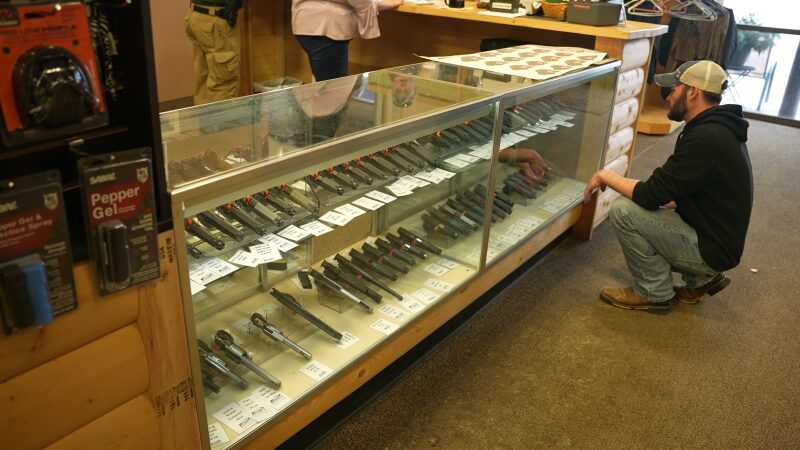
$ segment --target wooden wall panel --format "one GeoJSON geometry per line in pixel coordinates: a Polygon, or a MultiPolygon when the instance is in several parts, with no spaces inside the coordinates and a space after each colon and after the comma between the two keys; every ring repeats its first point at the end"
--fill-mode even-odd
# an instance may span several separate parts
{"type": "MultiPolygon", "coordinates": [[[[159,448],[159,428],[152,402],[144,395],[140,395],[109,412],[52,444],[46,447],[47,450],[104,449],[125,449],[138,450],[159,448]]],[[[188,446],[184,448],[199,448],[188,446]]]]}
{"type": "Polygon", "coordinates": [[[148,385],[148,369],[140,333],[136,325],[130,325],[0,384],[0,435],[4,436],[6,447],[20,450],[40,448],[57,440],[92,421],[145,391],[148,385]]]}
{"type": "Polygon", "coordinates": [[[127,289],[101,298],[96,295],[96,276],[90,263],[84,262],[74,267],[74,274],[79,305],[77,309],[57,317],[47,326],[29,329],[7,336],[0,336],[0,382],[8,379],[90,342],[98,337],[109,333],[135,321],[139,310],[138,291],[152,285],[153,282],[134,288],[127,289]]]}

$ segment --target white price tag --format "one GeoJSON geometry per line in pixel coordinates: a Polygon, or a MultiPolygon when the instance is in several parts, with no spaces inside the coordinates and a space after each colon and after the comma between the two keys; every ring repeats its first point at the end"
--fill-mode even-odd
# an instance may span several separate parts
{"type": "Polygon", "coordinates": [[[326,225],[319,221],[313,221],[301,226],[300,228],[305,231],[309,232],[315,236],[320,236],[332,231],[334,229],[326,225]]]}
{"type": "Polygon", "coordinates": [[[551,201],[540,206],[540,210],[541,209],[551,213],[556,213],[560,212],[563,208],[563,207],[559,202],[555,202],[551,201]]]}
{"type": "Polygon", "coordinates": [[[275,234],[267,234],[258,240],[264,243],[273,243],[277,246],[279,250],[283,252],[287,252],[297,247],[297,244],[281,237],[275,234]]]}
{"type": "Polygon", "coordinates": [[[196,283],[201,285],[205,285],[210,283],[222,277],[219,273],[206,269],[203,265],[198,265],[191,269],[190,268],[189,276],[190,280],[196,283]]]}
{"type": "Polygon", "coordinates": [[[520,129],[516,131],[515,132],[515,133],[523,137],[527,138],[531,137],[535,135],[535,133],[529,131],[524,129],[520,129]]]}
{"type": "Polygon", "coordinates": [[[432,279],[427,279],[423,284],[428,287],[446,292],[450,292],[455,286],[453,284],[445,282],[440,280],[432,279]]]}
{"type": "Polygon", "coordinates": [[[460,159],[464,161],[469,163],[473,163],[477,162],[481,160],[481,158],[467,154],[458,154],[452,157],[455,158],[460,159]]]}
{"type": "Polygon", "coordinates": [[[446,159],[443,161],[453,166],[458,168],[462,168],[467,167],[470,163],[460,159],[453,157],[446,159]]]}
{"type": "Polygon", "coordinates": [[[448,269],[435,263],[431,263],[424,268],[425,271],[434,275],[435,276],[439,277],[445,274],[450,270],[448,269]]]}
{"type": "Polygon", "coordinates": [[[359,338],[346,331],[342,331],[343,338],[335,345],[339,348],[345,350],[347,349],[360,340],[359,338]]]}
{"type": "Polygon", "coordinates": [[[385,187],[395,195],[400,197],[405,196],[411,195],[413,192],[410,190],[404,187],[396,185],[392,184],[394,185],[389,185],[385,187]]]}
{"type": "Polygon", "coordinates": [[[538,134],[545,134],[551,131],[550,129],[539,126],[535,126],[534,128],[533,126],[533,131],[534,131],[538,134]]]}
{"type": "Polygon", "coordinates": [[[468,154],[481,159],[486,160],[490,160],[491,158],[491,151],[475,150],[472,151],[468,153],[468,154]]]}
{"type": "Polygon", "coordinates": [[[494,238],[493,239],[489,239],[489,243],[488,241],[490,247],[494,247],[498,249],[503,250],[507,248],[508,244],[504,242],[494,238]]]}
{"type": "Polygon", "coordinates": [[[205,289],[205,286],[199,283],[197,283],[190,278],[190,287],[191,295],[195,295],[197,293],[205,289]]]}
{"type": "Polygon", "coordinates": [[[330,375],[333,371],[332,369],[319,362],[315,360],[311,360],[298,371],[304,374],[317,381],[320,381],[330,375]]]}
{"type": "Polygon", "coordinates": [[[380,319],[369,326],[371,328],[384,334],[389,335],[396,331],[399,327],[398,325],[383,319],[380,319]]]}
{"type": "Polygon", "coordinates": [[[254,417],[256,421],[261,422],[267,420],[277,414],[277,410],[270,405],[262,402],[259,395],[254,393],[238,402],[245,409],[254,417]]]}
{"type": "Polygon", "coordinates": [[[300,241],[312,235],[310,232],[303,230],[293,225],[289,225],[277,234],[282,237],[290,240],[296,242],[300,241]]]}
{"type": "Polygon", "coordinates": [[[367,196],[382,202],[385,203],[389,203],[397,199],[392,196],[376,190],[374,190],[364,194],[367,196]]]}
{"type": "Polygon", "coordinates": [[[568,120],[574,117],[575,116],[569,116],[563,113],[558,113],[554,114],[550,117],[559,120],[568,120]]]}
{"type": "Polygon", "coordinates": [[[399,179],[405,183],[416,188],[427,186],[431,184],[427,181],[413,176],[408,175],[404,175],[399,179]]]}
{"type": "Polygon", "coordinates": [[[347,224],[352,218],[333,211],[329,211],[323,215],[319,217],[319,220],[339,226],[343,226],[347,224]]]}
{"type": "Polygon", "coordinates": [[[225,276],[238,270],[238,267],[223,260],[219,258],[215,258],[208,261],[203,264],[204,267],[209,270],[217,273],[222,276],[225,276]]]}
{"type": "Polygon", "coordinates": [[[416,313],[424,308],[423,304],[415,300],[413,294],[408,294],[404,295],[402,300],[397,300],[405,309],[412,313],[416,313]]]}
{"type": "Polygon", "coordinates": [[[245,251],[240,249],[236,251],[236,252],[228,261],[232,263],[244,266],[251,267],[255,267],[259,265],[260,258],[256,255],[245,251]]]}
{"type": "Polygon", "coordinates": [[[387,304],[383,304],[378,310],[380,312],[388,316],[401,321],[408,317],[407,313],[402,311],[399,309],[387,304]]]}
{"type": "Polygon", "coordinates": [[[350,204],[345,204],[333,209],[337,212],[346,216],[353,218],[361,215],[367,212],[357,207],[350,204]]]}
{"type": "Polygon", "coordinates": [[[534,229],[536,228],[543,223],[543,220],[537,217],[532,216],[530,217],[518,220],[517,223],[524,226],[534,229]]]}
{"type": "Polygon", "coordinates": [[[425,288],[421,288],[411,294],[416,298],[426,304],[429,304],[439,299],[439,295],[425,288]]]}
{"type": "Polygon", "coordinates": [[[504,235],[515,242],[518,242],[524,239],[527,235],[527,233],[522,233],[511,229],[506,231],[504,235]]]}
{"type": "Polygon", "coordinates": [[[276,244],[272,243],[264,243],[250,246],[250,252],[256,255],[261,259],[260,263],[265,263],[274,261],[282,259],[282,255],[280,253],[276,244]]]}
{"type": "Polygon", "coordinates": [[[516,223],[509,228],[508,232],[513,233],[524,236],[526,236],[534,229],[530,227],[525,225],[519,224],[519,222],[516,223]]]}
{"type": "Polygon", "coordinates": [[[516,245],[517,241],[507,235],[500,235],[495,238],[499,241],[510,246],[516,245]]]}
{"type": "Polygon", "coordinates": [[[292,400],[291,398],[280,392],[274,390],[264,385],[262,385],[255,389],[252,395],[256,397],[260,402],[271,406],[278,411],[286,407],[292,400]]]}
{"type": "Polygon", "coordinates": [[[445,258],[441,258],[434,262],[435,263],[446,268],[450,269],[454,269],[460,266],[459,265],[459,264],[445,258]]]}
{"type": "Polygon", "coordinates": [[[238,434],[240,434],[251,427],[256,425],[257,421],[255,419],[248,411],[244,410],[238,403],[234,402],[229,404],[222,409],[211,415],[238,434]]]}
{"type": "Polygon", "coordinates": [[[413,175],[417,178],[436,184],[440,183],[445,180],[445,178],[431,171],[430,172],[426,171],[423,171],[413,175]]]}
{"type": "Polygon", "coordinates": [[[452,172],[439,168],[432,170],[433,174],[434,173],[445,178],[445,179],[449,179],[455,176],[457,174],[454,172],[452,172]]]}
{"type": "Polygon", "coordinates": [[[366,197],[362,197],[352,202],[353,204],[364,208],[368,210],[372,210],[373,211],[378,209],[384,205],[384,204],[378,201],[366,197]]]}
{"type": "Polygon", "coordinates": [[[220,445],[227,443],[230,439],[225,432],[222,424],[216,422],[209,425],[208,429],[210,440],[210,446],[212,447],[220,445]]]}

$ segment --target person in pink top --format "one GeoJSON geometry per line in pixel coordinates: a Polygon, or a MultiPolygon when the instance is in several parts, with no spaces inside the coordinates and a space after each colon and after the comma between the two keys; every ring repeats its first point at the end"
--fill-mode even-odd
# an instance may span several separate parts
{"type": "Polygon", "coordinates": [[[377,17],[379,11],[397,8],[405,0],[292,0],[292,30],[296,38],[307,54],[313,75],[316,81],[321,81],[346,76],[348,72],[348,44],[357,34],[364,39],[372,39],[380,36],[377,17]]]}

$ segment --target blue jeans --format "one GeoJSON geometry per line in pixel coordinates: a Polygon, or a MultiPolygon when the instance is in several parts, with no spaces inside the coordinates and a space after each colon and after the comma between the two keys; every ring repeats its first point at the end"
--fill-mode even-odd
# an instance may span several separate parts
{"type": "Polygon", "coordinates": [[[674,210],[663,208],[654,211],[646,210],[627,198],[621,197],[612,204],[609,215],[610,220],[623,251],[627,265],[634,279],[634,291],[639,295],[653,302],[670,300],[673,296],[672,272],[680,272],[687,287],[695,288],[703,285],[712,279],[717,273],[705,263],[699,251],[697,233],[674,210]]]}
{"type": "Polygon", "coordinates": [[[335,78],[343,77],[348,75],[348,50],[349,40],[339,41],[328,38],[324,36],[311,36],[297,35],[296,38],[307,54],[313,75],[316,81],[322,81],[335,78]]]}

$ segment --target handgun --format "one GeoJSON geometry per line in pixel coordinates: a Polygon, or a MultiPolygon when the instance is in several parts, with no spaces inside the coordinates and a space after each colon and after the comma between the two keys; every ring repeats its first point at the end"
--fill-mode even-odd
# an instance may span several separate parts
{"type": "Polygon", "coordinates": [[[272,195],[272,189],[267,189],[256,194],[256,197],[264,203],[272,205],[272,206],[290,216],[293,216],[296,212],[292,205],[289,204],[278,196],[276,195],[272,195]]]}
{"type": "Polygon", "coordinates": [[[405,159],[399,156],[396,151],[393,151],[388,148],[382,152],[384,158],[392,164],[407,172],[412,173],[416,171],[415,166],[411,163],[405,159]]]}
{"type": "Polygon", "coordinates": [[[398,227],[398,232],[400,236],[414,245],[418,246],[432,253],[437,255],[441,255],[442,251],[441,249],[429,242],[419,237],[415,234],[408,230],[402,227],[398,227]]]}
{"type": "Polygon", "coordinates": [[[238,221],[239,223],[255,232],[257,235],[265,235],[268,227],[253,217],[246,211],[238,205],[234,203],[227,203],[226,205],[216,208],[225,215],[238,221]]]}
{"type": "Polygon", "coordinates": [[[330,336],[337,341],[341,341],[343,334],[336,330],[316,316],[301,306],[292,295],[280,291],[273,287],[270,291],[270,295],[286,307],[290,309],[330,336]]]}
{"type": "Polygon", "coordinates": [[[249,386],[249,382],[244,379],[230,370],[225,362],[217,356],[214,353],[208,345],[202,340],[198,339],[197,341],[201,362],[203,362],[221,374],[227,377],[242,388],[246,388],[249,386]]]}
{"type": "Polygon", "coordinates": [[[194,218],[185,219],[185,227],[186,231],[212,246],[218,250],[222,250],[225,246],[224,241],[214,236],[210,230],[204,226],[194,218]]]}
{"type": "Polygon", "coordinates": [[[451,143],[446,139],[442,136],[440,131],[438,131],[431,135],[430,134],[431,143],[437,147],[446,149],[451,147],[451,143]]]}
{"type": "Polygon", "coordinates": [[[454,133],[449,129],[445,129],[441,131],[442,138],[443,137],[458,146],[462,145],[466,143],[466,141],[462,141],[462,140],[459,136],[454,133]]]}
{"type": "MultiPolygon", "coordinates": [[[[467,199],[477,205],[484,205],[486,200],[478,194],[468,190],[464,190],[461,194],[467,199]]],[[[492,201],[492,213],[497,216],[504,219],[506,218],[508,214],[496,204],[492,201]]]]}
{"type": "Polygon", "coordinates": [[[392,270],[385,265],[370,259],[370,258],[354,249],[351,249],[348,254],[354,263],[370,269],[374,271],[381,276],[392,281],[396,281],[399,277],[392,270]]]}
{"type": "Polygon", "coordinates": [[[346,174],[337,170],[332,166],[325,172],[327,176],[343,186],[352,188],[353,189],[358,189],[358,183],[353,179],[346,174]]]}
{"type": "Polygon", "coordinates": [[[398,176],[400,173],[400,169],[382,158],[376,157],[374,153],[371,153],[368,157],[368,161],[384,172],[391,175],[398,176]]]}
{"type": "Polygon", "coordinates": [[[461,142],[468,143],[473,140],[473,136],[464,131],[460,126],[455,126],[446,130],[455,135],[461,142]]]}
{"type": "Polygon", "coordinates": [[[310,360],[313,356],[307,351],[284,335],[282,331],[276,327],[268,323],[262,315],[258,313],[253,313],[251,316],[251,323],[263,331],[262,332],[270,338],[281,344],[285,345],[305,358],[310,360]]]}
{"type": "Polygon", "coordinates": [[[194,258],[198,259],[202,257],[202,252],[194,245],[187,242],[186,244],[187,246],[187,252],[194,258]]]}
{"type": "Polygon", "coordinates": [[[468,224],[455,217],[450,216],[435,208],[431,208],[427,210],[427,214],[440,223],[449,227],[450,228],[455,230],[462,234],[468,234],[473,231],[473,227],[468,224]]]}
{"type": "Polygon", "coordinates": [[[241,207],[256,214],[262,218],[272,223],[277,226],[282,226],[284,222],[282,217],[273,211],[265,204],[258,201],[251,196],[247,196],[244,198],[236,201],[241,207]]]}
{"type": "MultiPolygon", "coordinates": [[[[511,207],[515,206],[514,205],[514,201],[509,197],[495,190],[494,193],[494,198],[498,199],[504,202],[511,207]]],[[[486,187],[482,184],[478,184],[474,186],[474,190],[478,191],[479,190],[484,193],[484,194],[488,192],[486,187]]]]}
{"type": "Polygon", "coordinates": [[[309,275],[313,278],[319,289],[320,285],[321,286],[333,292],[341,297],[351,301],[366,311],[372,313],[373,309],[371,305],[363,301],[334,281],[315,269],[311,268],[309,271],[309,275]]]}
{"type": "Polygon", "coordinates": [[[390,243],[397,247],[402,249],[415,256],[425,259],[429,256],[424,251],[424,250],[417,246],[410,243],[405,242],[398,236],[391,233],[387,233],[386,237],[390,243]]]}
{"type": "Polygon", "coordinates": [[[426,162],[419,158],[412,152],[405,147],[405,143],[394,147],[394,150],[397,155],[418,168],[423,168],[427,165],[426,162]]]}
{"type": "Polygon", "coordinates": [[[292,201],[297,204],[309,211],[315,213],[315,214],[319,212],[319,208],[317,204],[306,196],[300,189],[296,189],[291,186],[285,184],[281,184],[280,191],[285,195],[292,201]]]}
{"type": "Polygon", "coordinates": [[[384,254],[377,248],[367,243],[363,243],[361,248],[364,253],[365,254],[377,262],[382,263],[401,273],[406,274],[409,272],[408,266],[396,257],[384,254]]]}
{"type": "Polygon", "coordinates": [[[482,211],[479,213],[469,205],[463,203],[453,198],[449,198],[446,203],[449,207],[465,216],[474,222],[479,224],[483,224],[484,220],[482,215],[482,211]]]}
{"type": "Polygon", "coordinates": [[[423,228],[430,233],[437,233],[456,239],[460,237],[460,233],[455,229],[447,225],[440,222],[436,219],[427,214],[422,213],[423,228]]]}
{"type": "Polygon", "coordinates": [[[205,364],[201,368],[201,373],[203,385],[208,389],[218,394],[221,390],[221,386],[217,385],[213,378],[213,375],[205,364]]]}
{"type": "Polygon", "coordinates": [[[405,149],[409,153],[415,156],[428,165],[432,167],[436,165],[434,161],[427,157],[426,153],[423,148],[416,140],[413,140],[399,145],[399,147],[405,149]]]}
{"type": "Polygon", "coordinates": [[[381,170],[377,167],[369,163],[367,159],[362,159],[361,157],[357,157],[354,161],[354,167],[359,168],[367,173],[371,176],[375,178],[384,180],[387,179],[387,175],[381,170]]]}
{"type": "Polygon", "coordinates": [[[271,388],[278,389],[281,385],[281,381],[261,368],[253,362],[249,354],[242,348],[236,344],[233,335],[224,330],[218,330],[214,337],[215,344],[225,353],[227,357],[235,363],[243,365],[263,379],[271,388]]]}
{"type": "Polygon", "coordinates": [[[476,129],[470,126],[469,121],[459,126],[459,128],[462,132],[468,135],[473,139],[479,142],[485,141],[486,137],[485,135],[481,133],[476,129]]]}
{"type": "Polygon", "coordinates": [[[448,217],[455,219],[462,222],[471,228],[472,231],[477,231],[480,227],[480,223],[476,222],[471,219],[465,214],[459,211],[455,210],[450,207],[446,205],[439,206],[439,211],[448,217]]]}
{"type": "MultiPolygon", "coordinates": [[[[503,210],[507,215],[511,214],[513,211],[513,206],[507,203],[501,199],[494,195],[491,196],[492,204],[503,210]]],[[[484,187],[479,188],[478,185],[474,187],[472,192],[479,197],[480,201],[485,202],[487,199],[487,195],[488,193],[484,187]]]]}
{"type": "Polygon", "coordinates": [[[366,269],[363,268],[355,264],[341,255],[337,254],[334,258],[338,263],[340,268],[349,272],[354,275],[363,279],[369,282],[402,301],[403,296],[393,290],[366,269]]]}
{"type": "Polygon", "coordinates": [[[327,277],[339,282],[345,283],[368,297],[378,303],[382,301],[382,296],[378,293],[370,288],[364,281],[351,274],[346,272],[327,261],[322,261],[323,273],[327,277]]]}
{"type": "Polygon", "coordinates": [[[516,193],[530,199],[533,199],[537,197],[537,194],[527,186],[516,180],[511,178],[507,178],[503,180],[504,186],[503,190],[510,193],[512,192],[516,193]]]}
{"type": "Polygon", "coordinates": [[[317,172],[312,175],[307,176],[306,179],[309,184],[313,186],[318,186],[322,188],[338,195],[343,195],[345,190],[341,187],[333,184],[327,179],[323,177],[317,172]]]}
{"type": "Polygon", "coordinates": [[[307,272],[305,271],[299,271],[297,272],[298,278],[303,289],[310,289],[313,287],[310,281],[310,279],[307,272]]]}
{"type": "Polygon", "coordinates": [[[374,183],[374,179],[368,174],[360,168],[350,164],[348,161],[339,166],[343,171],[352,177],[368,185],[372,185],[374,183]]]}
{"type": "Polygon", "coordinates": [[[240,230],[215,211],[205,211],[198,214],[198,218],[203,221],[204,224],[213,226],[226,235],[237,241],[243,241],[245,234],[240,230]]]}
{"type": "Polygon", "coordinates": [[[405,263],[412,266],[416,264],[416,259],[411,254],[406,252],[402,246],[396,247],[390,242],[381,238],[377,238],[375,241],[375,245],[385,254],[387,255],[396,257],[405,263]]]}

